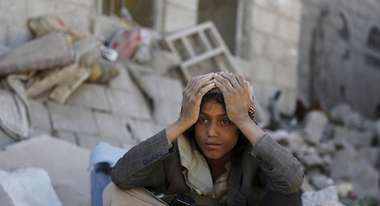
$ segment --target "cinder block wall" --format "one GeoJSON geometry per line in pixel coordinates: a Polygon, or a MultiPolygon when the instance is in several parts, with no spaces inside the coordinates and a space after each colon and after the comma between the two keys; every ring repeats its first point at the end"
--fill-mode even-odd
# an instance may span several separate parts
{"type": "MultiPolygon", "coordinates": [[[[249,7],[243,18],[245,23],[244,29],[249,31],[244,33],[243,40],[252,44],[246,49],[247,45],[244,45],[244,59],[248,61],[242,69],[241,67],[242,72],[250,78],[254,84],[257,99],[263,104],[266,105],[270,96],[278,89],[282,90],[283,94],[280,100],[280,108],[282,112],[290,114],[294,111],[297,94],[297,80],[298,48],[300,27],[300,18],[302,10],[302,5],[301,0],[248,0],[246,3],[249,7]]],[[[198,13],[198,0],[188,0],[184,1],[174,0],[168,0],[165,6],[165,31],[172,31],[190,26],[196,25],[198,13]]]]}
{"type": "Polygon", "coordinates": [[[55,14],[64,17],[67,21],[67,23],[82,32],[89,31],[90,23],[90,19],[92,15],[95,15],[96,9],[95,4],[95,0],[0,0],[0,44],[10,47],[14,47],[28,40],[32,37],[31,34],[27,28],[26,23],[28,18],[48,14],[55,14]]]}
{"type": "Polygon", "coordinates": [[[254,83],[257,99],[265,105],[270,97],[277,88],[283,91],[279,105],[282,112],[290,114],[295,110],[295,102],[297,95],[297,76],[298,52],[298,48],[300,28],[300,18],[302,10],[302,4],[301,0],[255,0],[250,3],[250,21],[246,21],[250,24],[251,36],[251,69],[245,72],[250,76],[254,83]]]}

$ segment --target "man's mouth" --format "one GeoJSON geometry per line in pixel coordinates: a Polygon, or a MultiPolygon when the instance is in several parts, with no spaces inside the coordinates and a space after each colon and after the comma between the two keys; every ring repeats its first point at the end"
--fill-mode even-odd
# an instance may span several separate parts
{"type": "Polygon", "coordinates": [[[213,143],[205,143],[205,146],[207,150],[215,150],[220,148],[221,146],[221,144],[213,143]]]}

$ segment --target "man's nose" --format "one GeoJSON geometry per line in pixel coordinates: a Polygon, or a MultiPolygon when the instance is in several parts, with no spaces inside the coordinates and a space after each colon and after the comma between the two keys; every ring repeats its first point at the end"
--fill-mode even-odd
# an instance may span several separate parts
{"type": "Polygon", "coordinates": [[[210,125],[209,123],[208,131],[208,135],[209,137],[213,137],[217,136],[217,125],[215,123],[211,123],[210,125]]]}

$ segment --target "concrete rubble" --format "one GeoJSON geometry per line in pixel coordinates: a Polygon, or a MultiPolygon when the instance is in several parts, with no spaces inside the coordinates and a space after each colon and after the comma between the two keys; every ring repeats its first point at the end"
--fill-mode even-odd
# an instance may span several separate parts
{"type": "Polygon", "coordinates": [[[42,206],[62,206],[62,204],[59,200],[57,195],[54,190],[47,172],[42,169],[34,168],[30,168],[26,169],[21,169],[11,172],[7,172],[0,170],[0,188],[2,188],[2,192],[0,192],[0,195],[4,195],[4,197],[0,197],[0,201],[2,198],[6,204],[14,205],[15,206],[19,205],[42,206]],[[6,197],[9,200],[5,200],[6,197]]]}
{"type": "MultiPolygon", "coordinates": [[[[47,172],[53,187],[63,205],[77,206],[88,205],[90,200],[88,167],[89,150],[100,142],[108,142],[114,146],[129,148],[163,129],[178,117],[181,107],[183,83],[177,68],[181,60],[163,47],[156,47],[164,37],[154,31],[145,29],[144,34],[149,41],[136,40],[139,33],[134,24],[123,19],[114,17],[98,16],[94,19],[93,33],[78,32],[65,25],[57,25],[58,17],[48,16],[28,25],[37,38],[16,48],[8,48],[0,46],[0,74],[5,79],[0,86],[0,150],[0,169],[10,171],[16,168],[40,168],[47,172]],[[55,43],[62,43],[65,49],[46,55],[42,53],[30,54],[24,64],[17,65],[15,59],[22,54],[21,48],[32,49],[43,43],[41,38],[60,38],[55,43]],[[20,119],[24,121],[28,131],[24,133],[25,138],[15,138],[6,131],[12,130],[24,131],[25,127],[15,128],[20,119]],[[25,88],[16,91],[6,79],[15,74],[25,88]],[[21,105],[19,95],[27,95],[27,105],[21,105]],[[42,20],[44,28],[37,26],[42,20]],[[115,55],[124,54],[118,60],[115,55]],[[31,63],[35,67],[25,67],[31,63]],[[154,46],[146,42],[153,42],[154,46]],[[77,76],[80,70],[82,75],[77,76]]],[[[303,122],[289,123],[282,119],[279,113],[274,114],[275,108],[265,108],[259,105],[259,124],[264,127],[271,124],[270,117],[276,121],[276,130],[271,131],[273,138],[292,152],[302,164],[306,173],[302,190],[302,199],[305,206],[332,206],[364,204],[369,206],[373,202],[379,201],[380,141],[380,121],[367,119],[343,103],[334,108],[331,112],[310,111],[303,122]]],[[[14,205],[12,194],[0,186],[0,201],[2,205],[14,205]]]]}

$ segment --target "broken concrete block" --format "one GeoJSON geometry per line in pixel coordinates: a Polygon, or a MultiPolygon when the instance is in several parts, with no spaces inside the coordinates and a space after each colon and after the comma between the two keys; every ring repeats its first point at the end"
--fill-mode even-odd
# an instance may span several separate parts
{"type": "Polygon", "coordinates": [[[343,206],[339,201],[336,189],[333,185],[322,190],[313,192],[307,192],[303,193],[302,198],[303,206],[343,206]]]}
{"type": "Polygon", "coordinates": [[[369,147],[367,148],[363,148],[359,150],[358,151],[358,155],[362,156],[362,157],[367,159],[373,167],[379,170],[380,168],[380,148],[378,147],[369,147]]]}
{"type": "Polygon", "coordinates": [[[162,125],[168,125],[172,123],[177,120],[178,120],[180,113],[182,104],[179,102],[166,101],[163,99],[160,100],[158,99],[154,101],[154,109],[153,116],[156,122],[158,122],[162,125]]]}
{"type": "Polygon", "coordinates": [[[317,111],[313,111],[306,116],[306,126],[305,130],[308,135],[305,136],[305,140],[311,144],[314,145],[318,145],[320,142],[323,136],[323,132],[328,120],[325,114],[321,112],[317,111]]]}
{"type": "Polygon", "coordinates": [[[171,52],[163,50],[158,50],[154,52],[153,53],[152,64],[155,70],[159,72],[161,75],[166,74],[169,70],[169,69],[173,68],[177,66],[181,63],[181,59],[178,56],[171,52]]]}
{"type": "Polygon", "coordinates": [[[74,53],[69,42],[67,40],[64,34],[58,33],[52,33],[33,40],[10,51],[0,57],[0,76],[15,73],[48,69],[60,67],[68,65],[74,62],[74,53]],[[23,57],[21,61],[19,57],[23,57]]]}
{"type": "Polygon", "coordinates": [[[115,89],[119,89],[124,90],[128,92],[134,93],[138,93],[140,92],[138,88],[135,84],[133,80],[131,78],[129,73],[125,67],[125,66],[120,64],[116,64],[115,67],[119,71],[119,75],[112,80],[109,85],[110,85],[111,88],[115,89]]]}
{"type": "Polygon", "coordinates": [[[105,88],[101,86],[93,84],[83,84],[78,90],[74,92],[72,96],[68,99],[67,104],[76,106],[80,106],[89,108],[98,109],[96,110],[110,111],[111,108],[107,99],[105,92],[105,88]]]}
{"type": "Polygon", "coordinates": [[[3,206],[15,206],[12,201],[8,194],[6,192],[0,184],[0,201],[2,205],[3,206]]]}
{"type": "Polygon", "coordinates": [[[48,174],[45,170],[36,168],[30,168],[26,169],[20,169],[12,172],[8,172],[0,170],[0,185],[8,195],[12,201],[13,205],[44,206],[62,206],[62,204],[58,198],[51,184],[51,181],[48,174]]]}
{"type": "Polygon", "coordinates": [[[372,135],[374,134],[369,131],[360,131],[348,128],[349,127],[344,127],[336,126],[334,129],[334,135],[336,139],[340,138],[344,138],[347,142],[351,144],[356,148],[361,148],[370,147],[372,142],[373,141],[375,137],[372,135]]]}
{"type": "Polygon", "coordinates": [[[135,119],[130,119],[127,126],[130,131],[130,132],[132,135],[132,137],[140,142],[145,140],[151,137],[163,129],[165,128],[150,121],[147,121],[135,119]]]}
{"type": "Polygon", "coordinates": [[[335,107],[331,110],[331,117],[334,122],[343,124],[344,125],[350,128],[361,129],[364,127],[364,119],[361,114],[352,110],[350,106],[345,104],[342,104],[335,107]]]}
{"type": "Polygon", "coordinates": [[[49,114],[47,109],[43,103],[34,100],[30,100],[28,101],[29,107],[31,109],[29,109],[31,121],[31,126],[34,128],[38,128],[46,131],[50,131],[51,129],[49,114]]]}
{"type": "Polygon", "coordinates": [[[158,76],[157,74],[147,74],[149,75],[144,75],[140,76],[141,80],[141,85],[140,85],[143,90],[150,98],[155,99],[162,99],[174,102],[182,102],[182,97],[183,87],[180,81],[172,79],[165,77],[158,76]]]}
{"type": "Polygon", "coordinates": [[[318,175],[312,175],[310,178],[310,182],[314,187],[316,190],[320,190],[330,186],[333,186],[334,182],[331,178],[328,178],[327,176],[320,174],[316,174],[318,175]]]}
{"type": "Polygon", "coordinates": [[[119,116],[114,116],[110,114],[95,112],[94,114],[100,133],[100,135],[104,141],[107,141],[107,139],[117,139],[121,141],[119,142],[127,143],[132,141],[131,134],[128,132],[127,127],[127,119],[118,117],[119,116]]]}
{"type": "Polygon", "coordinates": [[[66,131],[53,131],[52,134],[52,136],[56,137],[60,139],[70,143],[74,145],[78,145],[78,143],[75,133],[66,131]]]}
{"type": "Polygon", "coordinates": [[[9,137],[16,140],[28,138],[30,134],[29,126],[30,128],[30,123],[27,115],[27,107],[21,99],[16,95],[7,90],[0,90],[0,125],[1,129],[5,131],[9,137]]]}
{"type": "Polygon", "coordinates": [[[12,138],[10,137],[1,130],[0,131],[0,150],[4,149],[7,146],[15,142],[17,142],[12,138]]]}
{"type": "Polygon", "coordinates": [[[24,168],[33,167],[45,169],[50,177],[54,188],[63,205],[78,206],[89,205],[89,180],[87,170],[89,151],[78,147],[64,141],[48,136],[41,136],[15,144],[7,147],[5,151],[0,152],[0,165],[3,170],[7,170],[17,168],[24,168]]]}
{"type": "Polygon", "coordinates": [[[353,184],[353,188],[354,194],[360,197],[378,197],[379,192],[380,192],[378,184],[379,180],[379,175],[377,171],[373,167],[366,157],[359,155],[354,148],[347,145],[343,150],[337,151],[332,159],[331,168],[331,177],[335,180],[351,181],[353,184]]]}
{"type": "Polygon", "coordinates": [[[113,113],[120,116],[131,117],[149,120],[151,117],[150,109],[146,101],[143,96],[139,93],[132,93],[123,91],[123,90],[110,89],[105,91],[110,103],[113,113]]]}
{"type": "Polygon", "coordinates": [[[49,102],[48,104],[48,108],[51,115],[52,121],[52,125],[55,130],[72,131],[76,132],[96,135],[99,133],[94,117],[92,113],[89,109],[70,106],[59,105],[49,102]]]}

